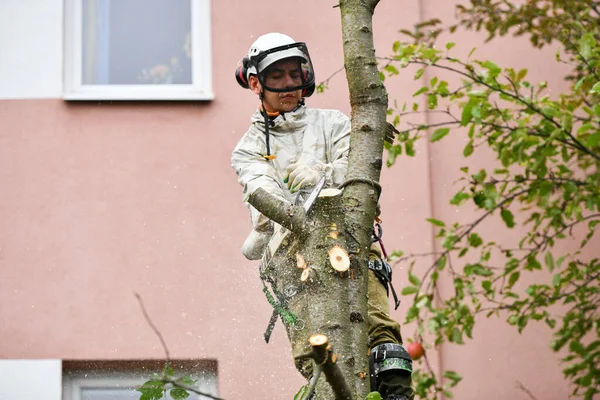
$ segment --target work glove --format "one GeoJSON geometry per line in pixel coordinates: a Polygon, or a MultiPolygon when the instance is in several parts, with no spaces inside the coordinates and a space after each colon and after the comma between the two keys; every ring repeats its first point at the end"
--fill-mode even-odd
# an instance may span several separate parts
{"type": "Polygon", "coordinates": [[[286,176],[284,176],[284,184],[286,182],[291,193],[294,193],[303,188],[314,186],[317,182],[322,174],[310,167],[304,164],[295,163],[289,165],[286,169],[286,176]]]}
{"type": "Polygon", "coordinates": [[[250,260],[257,260],[262,257],[268,243],[273,234],[271,231],[267,232],[259,232],[253,229],[246,239],[242,247],[242,252],[245,257],[250,260]]]}

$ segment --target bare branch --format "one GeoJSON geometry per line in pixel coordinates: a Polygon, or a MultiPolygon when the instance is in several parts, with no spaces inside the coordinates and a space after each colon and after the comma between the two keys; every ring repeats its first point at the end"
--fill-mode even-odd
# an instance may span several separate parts
{"type": "Polygon", "coordinates": [[[194,393],[203,396],[207,397],[214,400],[225,400],[223,399],[204,392],[200,391],[197,389],[191,386],[185,385],[181,383],[180,384],[177,380],[166,376],[162,376],[160,380],[160,381],[165,383],[169,383],[173,385],[173,387],[180,388],[194,393]]]}
{"type": "Polygon", "coordinates": [[[138,301],[144,316],[147,322],[158,337],[159,338],[165,353],[167,362],[171,361],[170,360],[170,356],[168,348],[164,339],[161,333],[153,323],[151,319],[146,310],[141,297],[137,292],[133,292],[138,301]]]}
{"type": "Polygon", "coordinates": [[[345,70],[345,67],[343,66],[334,72],[327,78],[323,81],[322,81],[316,86],[320,86],[322,85],[326,86],[328,85],[330,80],[334,77],[341,72],[345,70]]]}
{"type": "Polygon", "coordinates": [[[293,232],[298,233],[302,231],[306,223],[306,214],[303,208],[292,204],[286,201],[277,198],[270,194],[262,188],[258,188],[249,196],[248,201],[253,207],[268,218],[293,232]]]}
{"type": "Polygon", "coordinates": [[[535,396],[533,395],[531,391],[530,391],[519,381],[517,381],[518,388],[520,389],[528,395],[531,400],[537,400],[535,396]]]}

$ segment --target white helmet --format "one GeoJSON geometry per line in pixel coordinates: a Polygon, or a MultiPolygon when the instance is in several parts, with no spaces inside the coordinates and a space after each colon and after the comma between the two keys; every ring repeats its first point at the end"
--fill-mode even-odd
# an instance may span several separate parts
{"type": "Polygon", "coordinates": [[[248,68],[246,77],[248,78],[250,74],[256,74],[265,70],[270,65],[282,59],[293,57],[300,57],[305,63],[308,57],[297,47],[293,47],[274,52],[271,51],[276,48],[297,44],[290,36],[279,33],[269,33],[259,37],[251,46],[248,53],[248,59],[252,60],[260,54],[268,52],[268,54],[257,63],[257,65],[248,68]]]}
{"type": "Polygon", "coordinates": [[[250,75],[257,75],[260,82],[267,90],[277,92],[302,89],[307,98],[314,90],[315,82],[312,64],[306,44],[301,42],[296,42],[289,36],[279,33],[268,33],[259,37],[250,47],[247,57],[242,60],[242,64],[236,71],[236,78],[239,84],[247,89],[250,75]],[[262,74],[269,66],[278,61],[295,57],[299,58],[301,65],[301,69],[303,73],[302,84],[293,88],[271,88],[265,85],[262,79],[262,74]]]}

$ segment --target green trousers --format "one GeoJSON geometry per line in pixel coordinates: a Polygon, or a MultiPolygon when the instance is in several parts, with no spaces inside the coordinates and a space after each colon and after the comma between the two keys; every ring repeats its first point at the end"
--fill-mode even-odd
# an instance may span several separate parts
{"type": "Polygon", "coordinates": [[[368,318],[367,323],[370,347],[374,347],[380,344],[387,343],[393,343],[402,344],[402,338],[399,324],[391,318],[389,311],[389,304],[386,290],[382,283],[377,278],[374,272],[370,270],[368,272],[368,305],[367,303],[368,318]]]}
{"type": "MultiPolygon", "coordinates": [[[[368,331],[371,348],[384,343],[391,343],[402,344],[402,340],[399,323],[392,319],[389,313],[389,304],[386,290],[382,283],[378,280],[374,272],[369,269],[368,276],[368,331]]],[[[384,399],[390,394],[402,395],[411,400],[414,398],[414,393],[411,387],[411,375],[405,371],[386,371],[379,374],[377,388],[371,388],[371,391],[378,391],[384,399]]],[[[373,250],[372,248],[370,258],[380,257],[378,251],[373,250]]]]}

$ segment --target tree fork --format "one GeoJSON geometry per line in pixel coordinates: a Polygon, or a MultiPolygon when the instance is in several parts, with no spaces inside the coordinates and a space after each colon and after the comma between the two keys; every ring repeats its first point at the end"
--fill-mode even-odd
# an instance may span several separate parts
{"type": "Polygon", "coordinates": [[[327,336],[320,334],[314,334],[309,339],[312,349],[310,353],[297,357],[300,358],[311,358],[318,367],[322,369],[327,381],[331,386],[336,400],[354,400],[353,395],[337,362],[338,358],[332,349],[327,336]]]}
{"type": "MultiPolygon", "coordinates": [[[[356,326],[358,310],[349,308],[348,293],[357,274],[356,266],[352,267],[347,245],[348,232],[345,228],[341,189],[330,188],[322,190],[309,213],[305,213],[303,207],[293,206],[274,197],[258,188],[248,200],[251,205],[278,224],[292,229],[281,239],[271,239],[277,243],[277,248],[263,267],[263,272],[273,284],[276,294],[284,294],[278,300],[287,306],[290,312],[303,322],[298,326],[286,324],[286,329],[292,348],[297,367],[306,378],[310,378],[314,371],[311,361],[299,355],[306,354],[309,337],[316,333],[327,336],[340,356],[335,365],[342,373],[331,374],[331,379],[316,381],[317,399],[331,399],[335,394],[331,391],[340,387],[349,387],[352,397],[335,397],[341,399],[355,399],[360,397],[353,385],[331,380],[346,376],[348,380],[359,375],[357,370],[357,356],[353,350],[353,330],[356,326]]],[[[366,317],[366,309],[362,315],[366,317]]],[[[363,368],[360,372],[368,372],[363,368]]]]}

